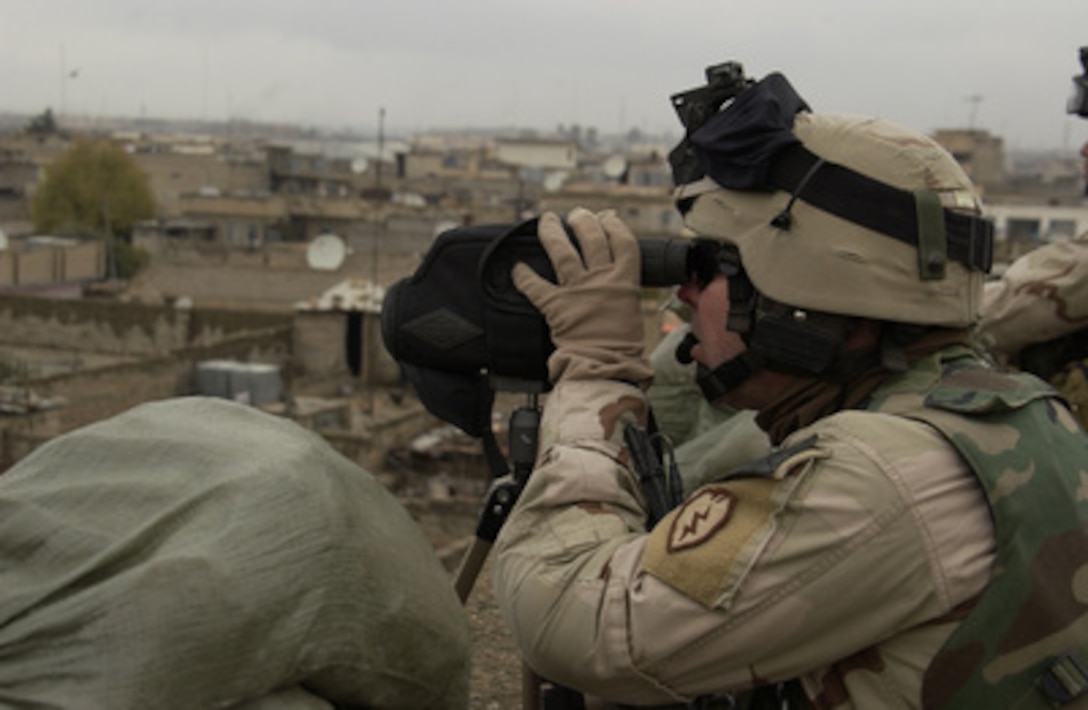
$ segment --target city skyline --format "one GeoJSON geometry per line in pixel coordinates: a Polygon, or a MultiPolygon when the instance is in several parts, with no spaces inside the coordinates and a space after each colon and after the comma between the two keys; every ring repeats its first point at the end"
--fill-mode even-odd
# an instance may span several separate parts
{"type": "Polygon", "coordinates": [[[971,0],[890,0],[877,6],[863,0],[774,0],[744,4],[714,0],[680,0],[672,4],[611,0],[579,4],[564,0],[546,4],[497,0],[408,0],[398,3],[315,0],[304,5],[278,0],[224,4],[195,0],[182,4],[113,0],[36,3],[0,0],[0,62],[9,69],[0,89],[0,110],[35,115],[50,107],[57,115],[267,122],[376,134],[382,122],[390,133],[437,129],[513,127],[546,131],[575,124],[605,133],[680,133],[668,96],[702,83],[705,66],[730,59],[741,62],[751,77],[782,70],[816,111],[875,114],[928,133],[940,128],[981,128],[1003,137],[1009,149],[1077,149],[1088,137],[1088,122],[1063,113],[1072,75],[1080,73],[1076,49],[1088,43],[1088,4],[1075,0],[1043,0],[1032,4],[971,0]]]}

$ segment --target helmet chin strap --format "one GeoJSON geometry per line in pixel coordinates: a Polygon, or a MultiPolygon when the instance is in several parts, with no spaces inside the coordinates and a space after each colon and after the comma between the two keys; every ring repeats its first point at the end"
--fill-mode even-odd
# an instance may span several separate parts
{"type": "MultiPolygon", "coordinates": [[[[714,402],[746,380],[760,368],[756,359],[748,350],[711,370],[700,364],[697,370],[696,382],[707,402],[714,402]]],[[[675,355],[678,361],[683,364],[694,362],[690,352],[699,341],[695,335],[689,332],[676,348],[675,355]]]]}
{"type": "Polygon", "coordinates": [[[678,362],[684,365],[690,364],[694,361],[691,352],[694,347],[699,342],[697,337],[689,331],[684,338],[678,345],[675,350],[675,356],[678,362]]]}
{"type": "Polygon", "coordinates": [[[732,390],[750,377],[756,370],[752,363],[753,359],[747,351],[711,370],[699,365],[696,382],[706,400],[712,403],[732,390]]]}

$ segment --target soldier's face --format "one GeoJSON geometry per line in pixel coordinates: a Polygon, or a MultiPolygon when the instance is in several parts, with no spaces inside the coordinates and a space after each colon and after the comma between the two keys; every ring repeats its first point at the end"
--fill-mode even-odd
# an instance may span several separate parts
{"type": "MultiPolygon", "coordinates": [[[[699,342],[691,349],[691,355],[695,361],[711,370],[736,357],[747,349],[740,335],[726,328],[730,305],[729,298],[728,277],[720,272],[709,281],[693,278],[678,290],[678,297],[692,308],[691,330],[699,342]]],[[[795,380],[794,376],[765,369],[761,369],[722,396],[721,401],[738,408],[758,410],[775,401],[795,380]]]]}
{"type": "Polygon", "coordinates": [[[738,333],[727,330],[726,325],[730,306],[728,280],[724,274],[719,273],[703,286],[697,278],[692,278],[680,288],[677,295],[681,300],[692,308],[691,330],[699,342],[690,352],[694,360],[712,370],[747,349],[738,333]]]}

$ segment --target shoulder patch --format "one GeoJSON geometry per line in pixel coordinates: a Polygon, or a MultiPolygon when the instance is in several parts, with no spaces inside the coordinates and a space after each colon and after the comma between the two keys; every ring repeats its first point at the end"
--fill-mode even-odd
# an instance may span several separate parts
{"type": "Polygon", "coordinates": [[[684,595],[710,608],[727,604],[739,587],[748,571],[776,529],[777,515],[805,475],[806,467],[798,467],[799,473],[782,478],[766,477],[747,477],[702,487],[680,506],[669,513],[649,532],[641,569],[684,595]]]}
{"type": "Polygon", "coordinates": [[[725,488],[716,487],[701,490],[682,505],[671,521],[666,546],[669,553],[696,547],[710,539],[717,531],[728,523],[733,513],[737,500],[735,495],[725,488]]]}

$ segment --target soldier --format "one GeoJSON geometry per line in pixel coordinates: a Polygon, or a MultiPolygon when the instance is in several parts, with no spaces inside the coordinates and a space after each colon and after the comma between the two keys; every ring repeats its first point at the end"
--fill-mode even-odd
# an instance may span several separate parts
{"type": "MultiPolygon", "coordinates": [[[[978,339],[1002,364],[1022,368],[1051,382],[1064,397],[1083,427],[1088,428],[1088,232],[1072,240],[1044,245],[1017,259],[999,279],[986,284],[978,339]]],[[[1073,92],[1067,107],[1068,113],[1088,118],[1088,46],[1080,49],[1080,58],[1085,72],[1073,79],[1073,92]]],[[[1084,191],[1088,196],[1088,142],[1079,149],[1083,159],[1084,191]]]]}
{"type": "Polygon", "coordinates": [[[997,280],[986,283],[979,329],[979,341],[988,348],[1001,364],[1026,370],[1050,382],[1062,395],[1082,426],[1088,428],[1088,232],[1073,240],[1051,243],[1034,249],[1018,259],[997,280]]]}
{"type": "Polygon", "coordinates": [[[1051,388],[1030,375],[998,373],[973,349],[969,332],[977,318],[991,235],[967,177],[948,153],[924,136],[877,119],[811,113],[781,75],[772,74],[687,127],[687,138],[672,155],[678,207],[691,231],[690,278],[678,294],[692,308],[692,338],[679,350],[698,363],[704,397],[751,410],[775,447],[771,454],[704,485],[652,527],[623,432],[646,425],[650,366],[642,352],[637,243],[616,214],[575,210],[567,217],[578,251],[555,214],[542,216],[538,232],[555,266],[557,285],[518,265],[514,283],[546,316],[556,348],[548,363],[554,388],[545,401],[537,465],[496,543],[495,592],[528,664],[544,678],[614,703],[642,705],[688,702],[743,693],[745,701],[829,708],[942,707],[1045,707],[1084,695],[1088,572],[1088,440],[1051,388]]]}

